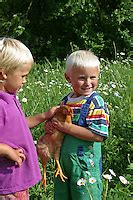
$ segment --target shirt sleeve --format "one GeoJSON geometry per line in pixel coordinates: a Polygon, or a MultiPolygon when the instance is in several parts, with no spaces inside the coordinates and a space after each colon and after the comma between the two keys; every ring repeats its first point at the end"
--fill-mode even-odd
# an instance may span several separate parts
{"type": "Polygon", "coordinates": [[[86,118],[87,128],[91,130],[94,133],[102,136],[106,138],[107,137],[108,137],[109,118],[109,115],[107,107],[104,101],[101,96],[95,96],[90,105],[88,114],[86,118]]]}

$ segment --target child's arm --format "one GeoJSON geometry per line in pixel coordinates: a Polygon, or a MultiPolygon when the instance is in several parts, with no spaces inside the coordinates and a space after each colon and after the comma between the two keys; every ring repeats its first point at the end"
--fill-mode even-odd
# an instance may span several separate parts
{"type": "Polygon", "coordinates": [[[5,157],[11,160],[16,162],[19,167],[22,165],[23,160],[24,160],[26,159],[22,149],[14,149],[8,145],[6,144],[0,143],[0,157],[5,157]]]}
{"type": "Polygon", "coordinates": [[[59,106],[54,106],[56,107],[53,107],[46,112],[45,112],[38,114],[34,115],[36,116],[31,116],[26,118],[27,120],[27,121],[29,128],[32,128],[45,121],[46,120],[47,120],[53,116],[55,114],[56,110],[59,106]]]}
{"type": "Polygon", "coordinates": [[[84,140],[98,142],[102,142],[104,138],[101,136],[91,132],[89,129],[73,124],[72,124],[65,122],[64,123],[54,119],[52,122],[52,123],[54,127],[55,128],[59,130],[64,133],[69,134],[77,138],[84,140]]]}

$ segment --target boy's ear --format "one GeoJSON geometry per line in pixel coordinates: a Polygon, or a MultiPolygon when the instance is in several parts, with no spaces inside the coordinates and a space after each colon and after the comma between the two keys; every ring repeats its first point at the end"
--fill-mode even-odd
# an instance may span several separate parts
{"type": "Polygon", "coordinates": [[[71,83],[71,81],[68,75],[65,73],[65,77],[68,82],[71,83]]]}
{"type": "Polygon", "coordinates": [[[0,77],[4,79],[8,78],[7,77],[7,73],[5,73],[5,70],[1,69],[0,70],[0,77]]]}

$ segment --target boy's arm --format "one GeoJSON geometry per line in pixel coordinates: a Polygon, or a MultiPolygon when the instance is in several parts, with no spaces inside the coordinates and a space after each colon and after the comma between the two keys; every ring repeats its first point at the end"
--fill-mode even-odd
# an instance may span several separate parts
{"type": "Polygon", "coordinates": [[[45,121],[46,119],[46,118],[45,114],[46,116],[45,112],[43,113],[37,114],[34,116],[30,116],[26,118],[28,125],[29,128],[32,128],[45,121]]]}
{"type": "Polygon", "coordinates": [[[46,120],[48,120],[50,118],[55,114],[56,110],[59,106],[54,106],[56,107],[53,107],[46,112],[45,112],[38,114],[34,115],[36,116],[31,116],[26,118],[28,125],[29,128],[32,128],[45,121],[46,120]]]}
{"type": "Polygon", "coordinates": [[[54,127],[55,128],[59,130],[60,130],[60,131],[73,136],[80,139],[88,141],[98,142],[102,142],[104,139],[105,138],[92,132],[88,129],[77,125],[68,123],[66,122],[62,123],[56,120],[53,120],[52,123],[54,127]]]}

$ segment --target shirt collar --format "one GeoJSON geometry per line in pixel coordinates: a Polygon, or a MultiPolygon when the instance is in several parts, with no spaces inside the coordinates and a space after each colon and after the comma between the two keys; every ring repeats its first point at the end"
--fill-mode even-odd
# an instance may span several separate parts
{"type": "Polygon", "coordinates": [[[8,103],[10,103],[16,99],[16,94],[11,94],[6,92],[0,91],[0,99],[1,99],[7,102],[8,103]]]}

